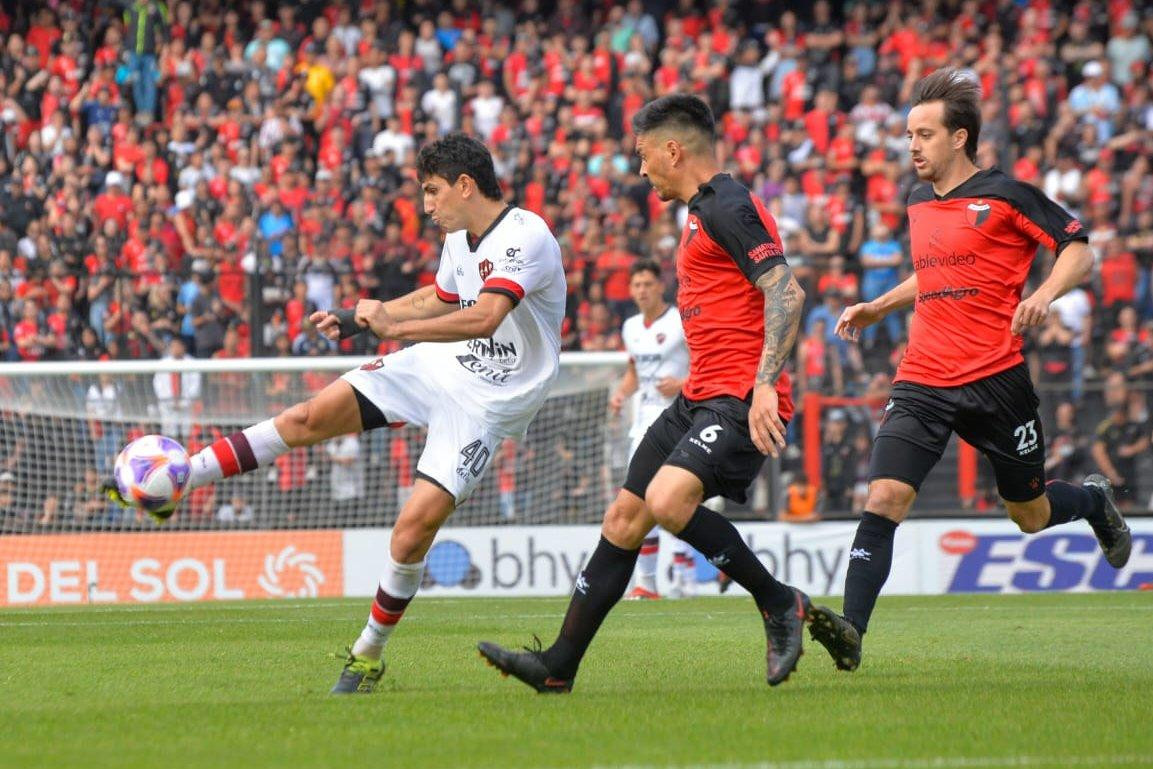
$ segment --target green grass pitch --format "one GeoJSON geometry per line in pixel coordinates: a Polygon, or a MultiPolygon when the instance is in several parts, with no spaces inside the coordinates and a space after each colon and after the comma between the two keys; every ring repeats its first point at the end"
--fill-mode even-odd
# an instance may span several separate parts
{"type": "Polygon", "coordinates": [[[797,674],[775,690],[765,685],[762,625],[747,598],[725,598],[622,605],[608,618],[569,697],[542,696],[484,666],[474,650],[477,639],[524,644],[534,632],[551,641],[567,602],[560,599],[416,600],[391,641],[384,689],[370,697],[335,698],[327,694],[341,664],[324,656],[356,637],[368,608],[368,600],[0,611],[0,767],[270,767],[414,767],[436,769],[455,767],[726,767],[730,769],[968,769],[972,767],[1153,766],[1153,593],[1122,594],[887,598],[880,602],[861,671],[839,674],[821,648],[808,643],[797,674]]]}

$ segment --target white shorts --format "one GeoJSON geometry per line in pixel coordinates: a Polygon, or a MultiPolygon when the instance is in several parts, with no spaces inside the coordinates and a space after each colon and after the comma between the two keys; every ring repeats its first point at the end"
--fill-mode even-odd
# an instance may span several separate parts
{"type": "Polygon", "coordinates": [[[377,359],[344,374],[342,378],[378,408],[391,427],[404,423],[428,427],[426,443],[417,465],[416,475],[434,483],[450,493],[459,506],[473,493],[483,478],[493,455],[503,439],[499,431],[471,416],[437,381],[441,378],[435,370],[435,359],[416,347],[410,347],[377,359]]]}

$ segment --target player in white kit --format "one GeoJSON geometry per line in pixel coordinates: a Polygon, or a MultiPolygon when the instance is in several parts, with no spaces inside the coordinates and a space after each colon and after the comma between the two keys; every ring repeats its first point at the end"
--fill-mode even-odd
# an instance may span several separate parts
{"type": "Polygon", "coordinates": [[[308,401],[289,408],[280,415],[222,439],[193,457],[192,488],[265,466],[289,450],[348,433],[407,423],[428,426],[427,442],[417,465],[416,482],[393,527],[389,553],[365,629],[350,650],[333,693],[371,692],[384,673],[383,648],[421,583],[426,555],[440,526],[475,489],[504,438],[521,438],[547,396],[559,370],[560,331],[566,302],[566,284],[559,245],[539,215],[504,204],[490,153],[479,141],[456,133],[425,146],[416,158],[426,213],[447,233],[435,283],[391,301],[359,300],[354,312],[314,313],[309,320],[330,339],[345,337],[367,330],[381,338],[421,342],[351,370],[308,401]]]}
{"type": "MultiPolygon", "coordinates": [[[[655,261],[639,260],[630,269],[630,293],[640,312],[624,321],[622,334],[629,361],[627,371],[610,400],[611,409],[618,414],[628,398],[633,398],[632,423],[629,434],[631,458],[651,424],[673,401],[680,392],[689,369],[689,358],[679,311],[665,300],[660,267],[655,261]]],[[[654,527],[643,541],[637,563],[634,588],[625,597],[632,600],[658,599],[656,576],[659,547],[659,527],[654,527]]],[[[674,547],[674,595],[692,595],[695,590],[695,566],[687,546],[678,539],[674,547]]]]}

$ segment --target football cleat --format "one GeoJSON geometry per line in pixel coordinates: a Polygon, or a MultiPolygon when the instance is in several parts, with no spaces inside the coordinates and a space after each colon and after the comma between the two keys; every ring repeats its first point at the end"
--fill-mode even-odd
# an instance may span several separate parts
{"type": "Polygon", "coordinates": [[[658,600],[661,598],[660,594],[637,584],[624,598],[624,600],[636,601],[651,600],[658,600]]]}
{"type": "Polygon", "coordinates": [[[767,681],[770,686],[775,686],[787,680],[796,667],[803,650],[803,627],[812,609],[809,597],[799,590],[792,588],[794,595],[794,604],[785,611],[775,614],[764,614],[764,621],[767,643],[766,659],[767,665],[767,681]]]}
{"type": "Polygon", "coordinates": [[[125,508],[132,508],[133,506],[122,495],[114,478],[111,478],[104,481],[101,486],[101,491],[103,495],[119,506],[125,508]]]}
{"type": "Polygon", "coordinates": [[[718,571],[717,576],[717,580],[720,594],[724,594],[732,586],[733,582],[732,578],[730,577],[722,571],[718,571]]]}
{"type": "Polygon", "coordinates": [[[375,660],[365,657],[356,657],[349,647],[344,655],[332,655],[337,658],[345,660],[345,664],[338,680],[331,690],[331,694],[367,694],[372,693],[385,672],[386,666],[383,659],[375,660]]]}
{"type": "Polygon", "coordinates": [[[560,694],[572,692],[573,678],[564,679],[553,676],[543,660],[540,641],[536,639],[535,648],[524,647],[524,651],[512,651],[490,642],[480,642],[477,647],[481,657],[491,666],[499,670],[504,677],[513,676],[538,692],[560,694]]]}
{"type": "Polygon", "coordinates": [[[142,510],[148,513],[151,518],[158,523],[164,523],[168,521],[175,511],[175,508],[163,511],[149,511],[134,504],[123,496],[114,478],[103,481],[101,488],[102,494],[115,504],[122,508],[137,510],[142,510]]]}
{"type": "Polygon", "coordinates": [[[1089,521],[1107,561],[1113,568],[1120,569],[1126,565],[1130,557],[1132,545],[1132,534],[1115,503],[1112,482],[1102,474],[1091,474],[1084,479],[1082,486],[1101,495],[1104,507],[1104,521],[1100,523],[1089,521]]]}
{"type": "Polygon", "coordinates": [[[835,662],[837,669],[850,672],[857,669],[861,660],[862,643],[860,633],[850,622],[829,608],[822,606],[815,606],[810,613],[810,636],[827,650],[835,662]]]}

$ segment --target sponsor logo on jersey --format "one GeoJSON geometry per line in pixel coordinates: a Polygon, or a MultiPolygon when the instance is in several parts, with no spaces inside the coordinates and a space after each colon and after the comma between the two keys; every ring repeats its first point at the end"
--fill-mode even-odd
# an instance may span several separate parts
{"type": "Polygon", "coordinates": [[[489,259],[485,259],[478,263],[478,270],[481,280],[484,281],[490,276],[493,271],[493,264],[489,259]]]}
{"type": "Polygon", "coordinates": [[[383,367],[384,362],[384,358],[382,357],[362,365],[360,369],[364,371],[374,371],[383,367]]]}
{"type": "Polygon", "coordinates": [[[977,261],[976,255],[972,253],[960,254],[954,252],[943,256],[922,256],[914,258],[914,270],[921,270],[935,268],[963,266],[975,266],[977,261]]]}
{"type": "Polygon", "coordinates": [[[467,346],[470,352],[477,356],[486,358],[492,361],[507,365],[515,364],[519,357],[517,349],[513,342],[500,342],[492,338],[477,338],[468,341],[467,346]]]}
{"type": "Polygon", "coordinates": [[[770,241],[763,243],[748,251],[747,255],[748,259],[754,263],[759,263],[769,258],[783,256],[783,251],[778,243],[770,241]]]}
{"type": "Polygon", "coordinates": [[[983,200],[978,200],[977,202],[968,204],[965,213],[967,222],[974,227],[980,227],[989,217],[991,210],[991,206],[983,200]]]}
{"type": "Polygon", "coordinates": [[[980,293],[980,289],[972,287],[962,287],[954,288],[948,286],[936,291],[924,292],[917,294],[917,302],[922,303],[939,300],[948,299],[959,301],[976,296],[980,293]]]}
{"type": "Polygon", "coordinates": [[[502,264],[502,271],[512,273],[517,273],[522,271],[526,267],[522,253],[521,247],[509,247],[505,253],[505,259],[502,264]]]}
{"type": "Polygon", "coordinates": [[[463,267],[462,265],[457,265],[455,269],[455,271],[456,275],[462,277],[464,276],[464,272],[463,267]]]}
{"type": "Polygon", "coordinates": [[[1078,233],[1084,228],[1080,220],[1074,219],[1067,224],[1064,229],[1065,233],[1071,235],[1078,233]]]}
{"type": "Polygon", "coordinates": [[[463,367],[489,383],[500,386],[506,385],[513,374],[510,370],[504,369],[481,360],[474,354],[456,356],[456,360],[463,367]]]}

